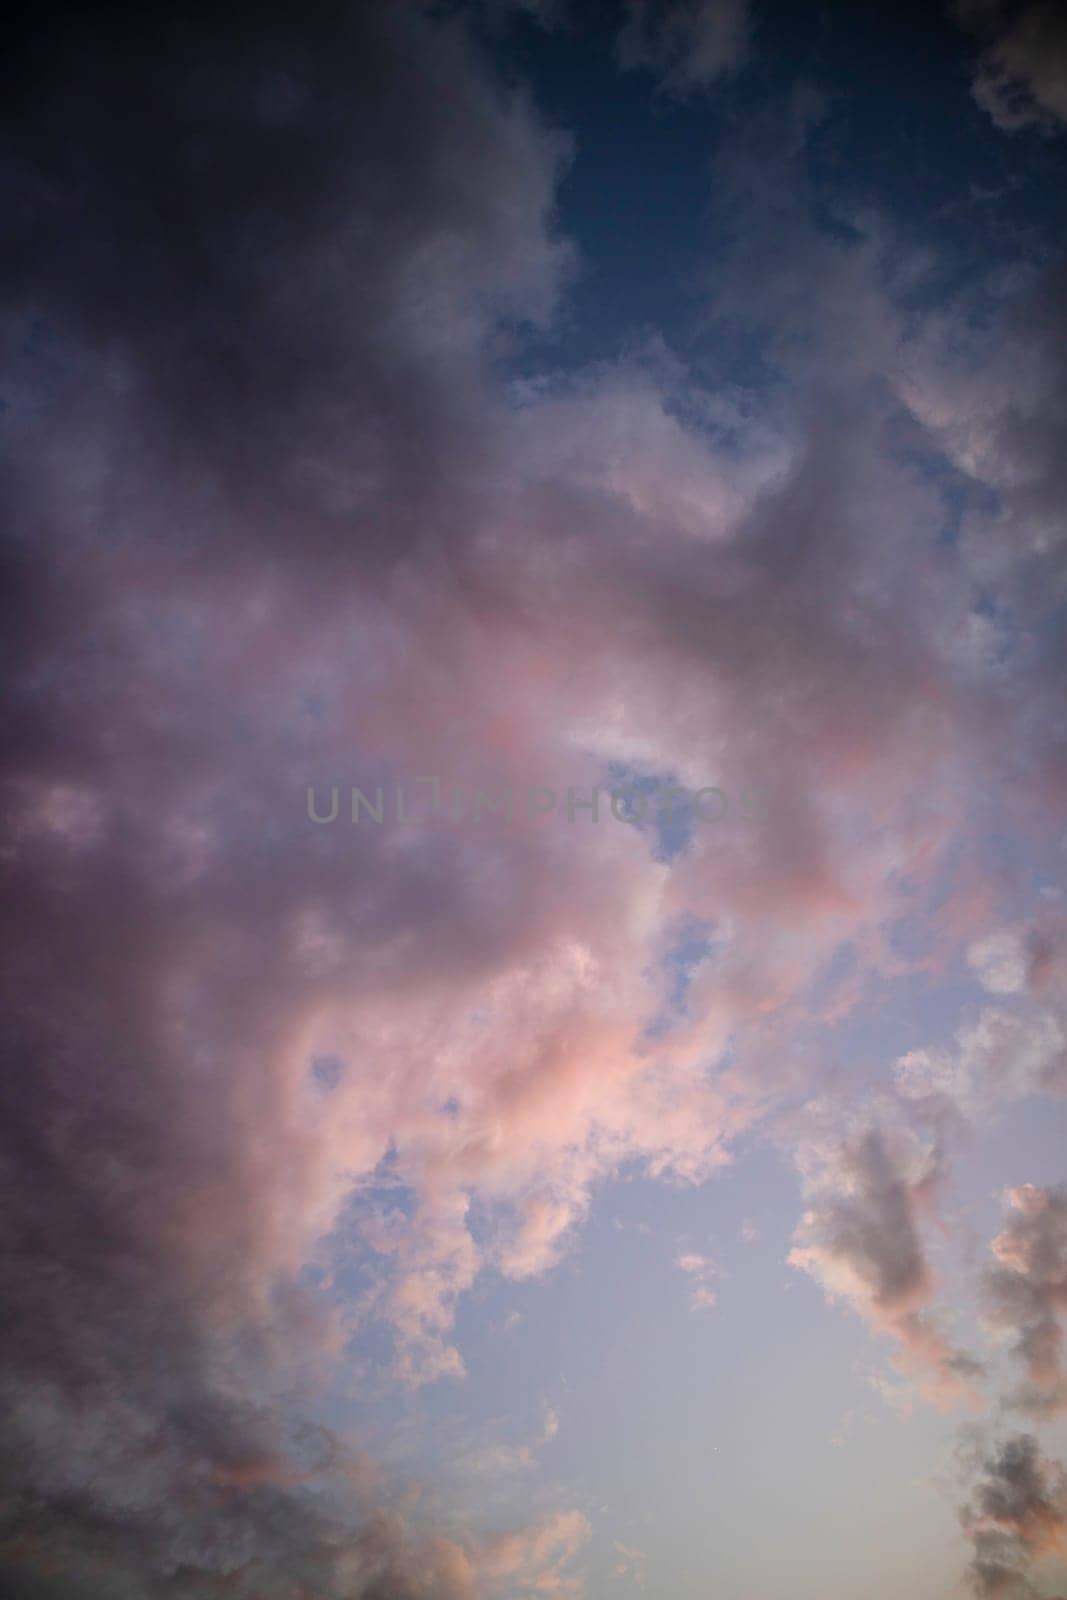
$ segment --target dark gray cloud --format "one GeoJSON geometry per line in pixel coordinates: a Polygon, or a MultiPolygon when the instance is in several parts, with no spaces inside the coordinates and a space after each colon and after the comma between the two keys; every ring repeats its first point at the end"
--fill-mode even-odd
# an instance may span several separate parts
{"type": "Polygon", "coordinates": [[[929,1312],[937,1290],[924,1239],[924,1214],[930,1212],[947,1169],[947,1155],[940,1142],[921,1139],[905,1128],[888,1129],[874,1123],[841,1138],[799,1144],[796,1151],[810,1201],[796,1234],[789,1262],[813,1275],[829,1294],[849,1302],[875,1329],[892,1337],[900,1347],[899,1365],[912,1372],[935,1400],[944,1403],[972,1393],[973,1382],[982,1372],[981,1364],[947,1340],[929,1312]]]}
{"type": "Polygon", "coordinates": [[[1030,1583],[1030,1573],[1036,1560],[1062,1549],[1067,1525],[1067,1479],[1061,1466],[1042,1457],[1037,1440],[1030,1434],[1015,1434],[975,1458],[971,1466],[976,1480],[970,1499],[961,1513],[961,1522],[975,1549],[969,1574],[974,1591],[983,1600],[1027,1600],[1037,1592],[1030,1583]]]}
{"type": "Polygon", "coordinates": [[[80,428],[88,452],[106,430],[122,431],[81,519],[112,539],[149,536],[224,558],[252,540],[259,560],[298,558],[337,579],[460,537],[472,512],[479,438],[488,452],[494,433],[478,357],[499,319],[548,316],[568,254],[545,227],[567,141],[540,128],[520,99],[491,82],[460,26],[430,26],[417,5],[354,7],[335,4],[304,13],[243,11],[68,13],[51,29],[43,19],[7,64],[4,249],[19,534],[28,541],[33,518],[56,513],[34,493],[41,427],[80,428]],[[170,486],[165,510],[152,490],[161,475],[170,486]],[[464,459],[467,494],[452,463],[464,459]]]}
{"type": "Polygon", "coordinates": [[[992,1242],[997,1265],[985,1271],[984,1288],[992,1323],[1014,1336],[1014,1353],[1025,1367],[1026,1381],[1013,1395],[1011,1403],[1037,1417],[1051,1417],[1067,1409],[1067,1375],[1062,1354],[1064,1321],[1067,1317],[1067,1184],[1051,1189],[1026,1184],[1007,1193],[1012,1212],[1004,1231],[992,1242]]]}
{"type": "MultiPolygon", "coordinates": [[[[215,786],[243,735],[198,666],[197,607],[213,582],[294,568],[304,590],[374,575],[419,547],[461,540],[469,498],[451,463],[462,440],[471,485],[489,426],[481,369],[491,328],[550,312],[567,255],[547,226],[563,145],[485,73],[460,27],[430,25],[418,7],[317,6],[306,12],[196,8],[150,14],[123,8],[42,12],[14,35],[5,63],[4,293],[7,607],[4,787],[7,1058],[0,1089],[0,1229],[4,1438],[0,1475],[0,1557],[6,1592],[201,1596],[469,1594],[476,1580],[463,1552],[372,1517],[366,1466],[349,1441],[292,1419],[278,1396],[286,1363],[336,1349],[330,1315],[296,1286],[290,1215],[300,1207],[299,1147],[277,1193],[253,1126],[277,1051],[279,1014],[266,992],[293,958],[283,905],[309,904],[337,867],[312,855],[278,866],[271,838],[289,781],[274,760],[246,769],[237,813],[215,786]],[[174,784],[203,788],[206,829],[236,848],[194,889],[197,827],[172,833],[174,784]],[[156,624],[184,590],[188,627],[156,624]]],[[[402,870],[378,881],[405,924],[411,913],[402,870]]],[[[290,1117],[275,1100],[275,1134],[290,1117]]]]}

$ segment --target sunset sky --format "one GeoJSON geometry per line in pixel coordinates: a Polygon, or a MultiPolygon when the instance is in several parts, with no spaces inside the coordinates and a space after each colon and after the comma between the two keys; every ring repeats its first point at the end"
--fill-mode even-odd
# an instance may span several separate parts
{"type": "Polygon", "coordinates": [[[1067,1585],[1067,11],[1052,0],[465,0],[461,3],[174,4],[22,7],[3,51],[1,244],[3,1069],[0,1092],[0,1595],[26,1600],[1063,1600],[1067,1585]]]}

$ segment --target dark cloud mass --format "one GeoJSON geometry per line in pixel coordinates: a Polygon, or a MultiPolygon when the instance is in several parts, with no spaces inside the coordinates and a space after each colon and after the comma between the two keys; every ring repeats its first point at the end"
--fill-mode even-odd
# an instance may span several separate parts
{"type": "Polygon", "coordinates": [[[458,452],[473,483],[479,474],[467,448],[473,424],[488,425],[476,352],[494,317],[543,318],[551,311],[566,252],[543,227],[567,141],[546,132],[478,70],[459,28],[431,28],[412,7],[325,5],[305,13],[221,10],[67,17],[55,32],[40,28],[10,68],[9,204],[4,225],[13,354],[41,385],[31,415],[58,407],[91,438],[121,425],[120,456],[94,486],[111,532],[208,547],[222,561],[253,538],[257,556],[291,557],[293,521],[300,521],[300,561],[349,573],[458,536],[464,525],[454,498],[437,491],[458,452]],[[180,494],[163,526],[151,485],[162,473],[180,494]]]}
{"type": "MultiPolygon", "coordinates": [[[[271,1137],[258,1149],[252,1126],[299,1121],[270,1075],[280,1019],[268,996],[287,958],[267,926],[329,863],[265,871],[271,801],[258,810],[252,770],[237,808],[221,774],[242,736],[239,709],[202,655],[205,595],[212,580],[254,610],[256,585],[376,583],[382,564],[463,540],[470,499],[447,465],[484,415],[479,347],[494,317],[547,315],[566,256],[543,228],[564,146],[480,73],[459,30],[432,28],[411,8],[319,7],[312,14],[218,9],[42,15],[6,61],[4,304],[9,684],[5,778],[5,1009],[11,1021],[2,1090],[4,1454],[3,1569],[18,1593],[455,1596],[471,1592],[473,1569],[457,1546],[409,1541],[387,1520],[368,1534],[359,1458],[321,1427],[293,1430],[277,1402],[285,1356],[330,1348],[329,1322],[295,1285],[303,1161],[299,1131],[276,1190],[271,1137]],[[192,857],[216,827],[238,847],[210,890],[220,920],[199,903],[192,857]],[[204,809],[200,824],[180,820],[179,790],[204,809]]],[[[261,679],[232,610],[223,649],[255,701],[261,679]]],[[[280,772],[258,770],[276,794],[280,772]]]]}
{"type": "Polygon", "coordinates": [[[1067,1314],[1067,1185],[1048,1190],[1028,1184],[1007,1193],[1013,1212],[1006,1228],[992,1243],[997,1262],[985,1275],[985,1289],[993,1323],[1015,1335],[1015,1353],[1025,1365],[1026,1382],[1014,1398],[1014,1404],[1038,1417],[1049,1417],[1067,1409],[1067,1375],[1062,1358],[1063,1321],[1067,1314]]]}
{"type": "Polygon", "coordinates": [[[924,1220],[945,1177],[946,1153],[938,1143],[930,1143],[873,1125],[830,1147],[798,1147],[812,1203],[802,1219],[789,1260],[821,1282],[830,1294],[848,1300],[871,1325],[899,1343],[899,1364],[913,1371],[935,1399],[955,1401],[981,1372],[980,1364],[945,1338],[929,1315],[936,1285],[927,1255],[924,1220]]]}
{"type": "Polygon", "coordinates": [[[1027,1433],[1007,1437],[976,1464],[978,1481],[962,1517],[963,1527],[973,1542],[975,1555],[969,1574],[976,1594],[986,1600],[1024,1600],[1038,1593],[1029,1580],[1034,1561],[1062,1549],[1067,1525],[1067,1480],[1061,1467],[1042,1458],[1036,1439],[1027,1433]]]}

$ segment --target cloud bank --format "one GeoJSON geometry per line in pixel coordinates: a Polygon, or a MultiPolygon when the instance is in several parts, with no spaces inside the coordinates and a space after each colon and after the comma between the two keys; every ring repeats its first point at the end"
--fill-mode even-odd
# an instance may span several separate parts
{"type": "MultiPolygon", "coordinates": [[[[409,1599],[574,1592],[586,1512],[560,1503],[533,1508],[526,1525],[462,1524],[402,1491],[335,1412],[366,1375],[368,1338],[385,1341],[388,1377],[409,1388],[464,1374],[456,1305],[478,1282],[544,1276],[565,1256],[603,1182],[624,1171],[695,1185],[726,1165],[739,1136],[824,1084],[813,1043],[882,984],[972,959],[998,997],[1031,988],[1052,1019],[982,1022],[1001,1042],[907,1064],[917,1126],[835,1120],[813,1164],[793,1260],[893,1340],[938,1389],[974,1374],[937,1328],[922,1226],[944,1172],[932,1101],[1003,1067],[1009,1041],[1027,1084],[1059,1083],[1056,927],[992,946],[1006,892],[983,847],[991,807],[1042,856],[1065,788],[1055,643],[1007,658],[981,596],[994,578],[1014,631],[1043,638],[1064,582],[1058,434],[1065,370],[1054,340],[1030,363],[1041,319],[1063,318],[1062,276],[1024,284],[1004,315],[1012,340],[967,343],[967,312],[922,318],[906,309],[902,249],[880,222],[817,228],[793,179],[809,122],[792,107],[789,141],[756,127],[722,177],[746,221],[708,294],[717,314],[762,329],[783,379],[762,406],[694,371],[656,339],[597,366],[524,375],[508,363],[559,317],[579,262],[555,215],[572,144],[495,72],[463,18],[410,7],[319,7],[308,27],[283,10],[65,20],[18,41],[5,147],[5,487],[4,1004],[11,1025],[0,1142],[5,1442],[1,1558],[14,1593],[409,1599]],[[763,796],[669,850],[638,826],[414,813],[408,823],[316,826],[305,812],[308,785],[409,791],[429,773],[477,790],[534,783],[587,797],[618,774],[763,796]],[[948,542],[943,498],[901,436],[996,492],[948,542]],[[676,1004],[678,929],[708,926],[708,949],[676,1004]]],[[[619,50],[679,91],[710,83],[744,59],[745,7],[633,8],[619,50]]],[[[1058,1395],[1051,1197],[1001,1236],[998,1316],[1014,1319],[1035,1394],[1058,1395]]],[[[707,1261],[678,1262],[706,1298],[707,1261]]]]}

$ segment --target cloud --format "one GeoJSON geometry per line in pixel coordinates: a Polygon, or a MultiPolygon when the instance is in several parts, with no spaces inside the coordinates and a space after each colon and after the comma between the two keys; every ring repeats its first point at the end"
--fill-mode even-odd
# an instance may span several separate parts
{"type": "Polygon", "coordinates": [[[789,1262],[814,1277],[832,1298],[843,1298],[877,1331],[890,1336],[901,1346],[900,1362],[939,1403],[974,1397],[973,1382],[981,1370],[974,1360],[945,1340],[928,1315],[936,1288],[923,1243],[922,1220],[943,1177],[943,1153],[935,1146],[924,1146],[908,1131],[891,1132],[877,1124],[859,1128],[840,1143],[830,1140],[804,1151],[805,1185],[811,1200],[797,1230],[789,1262]]]}
{"type": "Polygon", "coordinates": [[[996,1105],[1035,1094],[1061,1095],[1067,1091],[1067,1021],[1063,923],[1059,912],[1051,912],[1031,922],[996,928],[969,946],[966,959],[986,992],[1011,998],[1012,1006],[987,1007],[957,1031],[953,1048],[917,1048],[898,1059],[893,1070],[897,1090],[911,1105],[932,1111],[939,1104],[970,1120],[996,1105]]]}
{"type": "Polygon", "coordinates": [[[1061,256],[1015,269],[1009,292],[993,278],[978,283],[962,305],[938,310],[898,375],[899,394],[935,446],[962,475],[965,486],[983,491],[962,522],[961,546],[968,569],[987,594],[997,595],[991,622],[1005,691],[1011,678],[1012,639],[1041,638],[1031,677],[1033,697],[1024,715],[1016,718],[1016,738],[1035,738],[1028,760],[1031,781],[1013,807],[1020,826],[1062,805],[1066,778],[1061,748],[1040,739],[1063,669],[1062,637],[1050,624],[1067,585],[1067,544],[1058,510],[1064,490],[1064,464],[1058,444],[1067,412],[1067,365],[1062,334],[1067,325],[1067,271],[1061,256]],[[985,328],[968,330],[968,315],[985,328]]]}
{"type": "MultiPolygon", "coordinates": [[[[780,204],[787,176],[753,214],[719,305],[803,335],[778,342],[790,400],[709,388],[660,346],[523,386],[500,377],[525,328],[551,326],[575,259],[553,215],[570,143],[495,77],[459,19],[433,21],[420,7],[325,7],[307,29],[268,9],[198,11],[181,25],[113,13],[20,39],[11,75],[3,295],[7,726],[2,780],[10,1065],[0,1086],[1,1268],[11,1440],[4,1462],[4,1562],[141,1592],[463,1597],[488,1584],[566,1594],[586,1524],[574,1511],[457,1533],[398,1510],[353,1438],[301,1424],[292,1394],[361,1381],[361,1339],[385,1332],[391,1374],[407,1385],[463,1375],[455,1306],[487,1270],[533,1278],[563,1257],[603,1179],[628,1167],[686,1183],[704,1180],[785,1090],[817,1081],[805,1037],[863,992],[833,980],[844,953],[866,983],[929,959],[898,949],[893,930],[953,900],[952,862],[971,838],[973,773],[992,791],[1035,749],[1048,790],[1056,773],[1051,670],[1021,732],[1000,701],[1004,675],[958,647],[975,615],[970,575],[943,551],[939,496],[902,460],[892,425],[906,364],[877,228],[847,249],[780,204]],[[473,789],[534,783],[586,795],[619,764],[766,794],[766,816],[697,829],[677,862],[658,859],[639,830],[558,810],[537,827],[439,816],[317,827],[304,810],[308,784],[412,792],[420,774],[473,789]],[[660,1040],[665,958],[679,925],[715,918],[715,954],[692,975],[686,1015],[660,1040]]],[[[922,1142],[864,1127],[824,1158],[794,1257],[941,1382],[964,1369],[931,1325],[920,1217],[941,1166],[922,1142]]],[[[998,406],[989,372],[968,386],[927,351],[909,394],[931,431],[1006,486],[1016,522],[975,529],[969,560],[1052,564],[1031,520],[1055,505],[1052,449],[998,406]]],[[[674,87],[704,83],[743,59],[741,8],[633,12],[630,46],[674,87]]],[[[1029,389],[1026,340],[1014,379],[1031,421],[1061,381],[1050,364],[1029,389]]],[[[960,930],[946,914],[937,938],[955,952],[960,930]]]]}
{"type": "Polygon", "coordinates": [[[976,970],[983,987],[994,994],[1017,994],[1027,989],[1028,961],[1024,936],[1019,929],[1009,928],[996,931],[973,945],[968,952],[968,961],[976,970]]]}
{"type": "MultiPolygon", "coordinates": [[[[473,1594],[489,1568],[546,1585],[578,1535],[512,1531],[512,1550],[390,1522],[389,1494],[351,1439],[298,1423],[281,1395],[336,1362],[348,1337],[340,1310],[299,1281],[359,1180],[375,1172],[410,1088],[390,1043],[388,994],[424,983],[427,950],[402,952],[403,930],[454,919],[467,866],[387,863],[354,836],[341,871],[300,817],[301,784],[318,775],[312,702],[323,695],[336,718],[334,755],[353,734],[340,702],[386,644],[361,631],[380,610],[383,576],[406,549],[447,536],[432,510],[436,455],[465,406],[481,412],[480,342],[499,319],[548,316],[568,257],[547,221],[565,145],[492,84],[457,28],[433,29],[413,10],[336,10],[305,32],[266,11],[150,28],[120,15],[21,40],[28,93],[6,158],[19,206],[7,218],[3,337],[18,357],[6,399],[13,492],[5,553],[16,601],[4,647],[18,658],[3,765],[6,932],[19,952],[4,981],[15,1018],[3,1096],[4,1395],[10,1420],[3,1462],[3,1564],[7,1573],[50,1571],[56,1584],[195,1594],[473,1594]],[[360,945],[358,992],[379,992],[344,1060],[316,1047],[354,970],[337,966],[346,939],[360,945]],[[352,609],[326,598],[343,573],[352,609]],[[44,546],[25,538],[42,517],[52,532],[44,546]]],[[[471,1281],[473,1249],[451,1185],[441,1199],[427,1178],[424,1225],[391,1289],[394,1320],[440,1350],[440,1301],[471,1281]]],[[[490,933],[492,892],[471,885],[488,919],[455,972],[490,933]]],[[[433,1001],[405,1038],[414,1057],[429,1031],[433,1001]]]]}
{"type": "Polygon", "coordinates": [[[1025,1366],[1026,1382],[1011,1398],[1010,1403],[1036,1417],[1051,1417],[1067,1409],[1067,1375],[1061,1355],[1063,1336],[1061,1320],[1067,1312],[1067,1185],[1052,1189],[1026,1185],[1007,1191],[1006,1199],[1013,1212],[1004,1231],[991,1244],[998,1263],[984,1274],[984,1292],[991,1324],[1015,1337],[1014,1353],[1025,1366]]]}
{"type": "Polygon", "coordinates": [[[628,1545],[620,1541],[614,1541],[613,1548],[618,1558],[614,1568],[616,1576],[628,1579],[640,1588],[645,1584],[647,1573],[647,1556],[645,1552],[636,1547],[628,1545]]]}
{"type": "Polygon", "coordinates": [[[1067,29],[1061,7],[1050,0],[958,0],[954,8],[959,19],[977,33],[983,45],[973,86],[975,100],[1005,133],[1032,127],[1052,131],[1067,120],[1067,29]]]}
{"type": "Polygon", "coordinates": [[[509,1593],[529,1591],[538,1594],[572,1596],[581,1591],[579,1581],[561,1571],[572,1560],[589,1535],[589,1527],[584,1515],[573,1511],[558,1514],[535,1528],[497,1536],[481,1554],[481,1564],[490,1582],[505,1582],[509,1593]]]}
{"type": "Polygon", "coordinates": [[[1064,1029],[1058,1017],[1040,1009],[1024,1015],[995,1008],[985,1008],[974,1022],[966,1024],[958,1031],[954,1049],[918,1048],[900,1058],[893,1069],[900,1094],[917,1104],[944,1101],[970,1118],[986,1107],[1037,1093],[1061,1094],[1067,1086],[1064,1029]]]}
{"type": "Polygon", "coordinates": [[[975,1547],[969,1574],[974,1592],[984,1600],[1025,1600],[1036,1593],[1027,1576],[1035,1560],[1045,1555],[1062,1552],[1067,1531],[1067,1479],[1061,1466],[1042,1457],[1036,1440],[1029,1434],[1017,1434],[998,1443],[985,1455],[978,1454],[972,1465],[977,1483],[961,1515],[962,1526],[975,1547]]]}
{"type": "Polygon", "coordinates": [[[692,1283],[691,1300],[694,1309],[710,1309],[715,1306],[717,1298],[716,1292],[711,1285],[717,1273],[716,1265],[710,1259],[699,1253],[691,1251],[685,1251],[678,1255],[675,1263],[679,1270],[688,1276],[692,1283]]]}
{"type": "Polygon", "coordinates": [[[627,0],[626,21],[616,40],[616,56],[623,69],[641,66],[652,70],[668,92],[683,96],[705,87],[738,68],[746,57],[749,39],[749,0],[627,0]]]}
{"type": "Polygon", "coordinates": [[[463,1545],[440,1534],[417,1542],[398,1518],[381,1518],[363,1534],[346,1564],[345,1579],[355,1587],[345,1590],[361,1600],[480,1600],[480,1596],[556,1595],[569,1598],[581,1592],[579,1583],[564,1571],[588,1537],[589,1527],[582,1514],[571,1512],[556,1515],[526,1529],[499,1534],[479,1546],[463,1545]]]}

